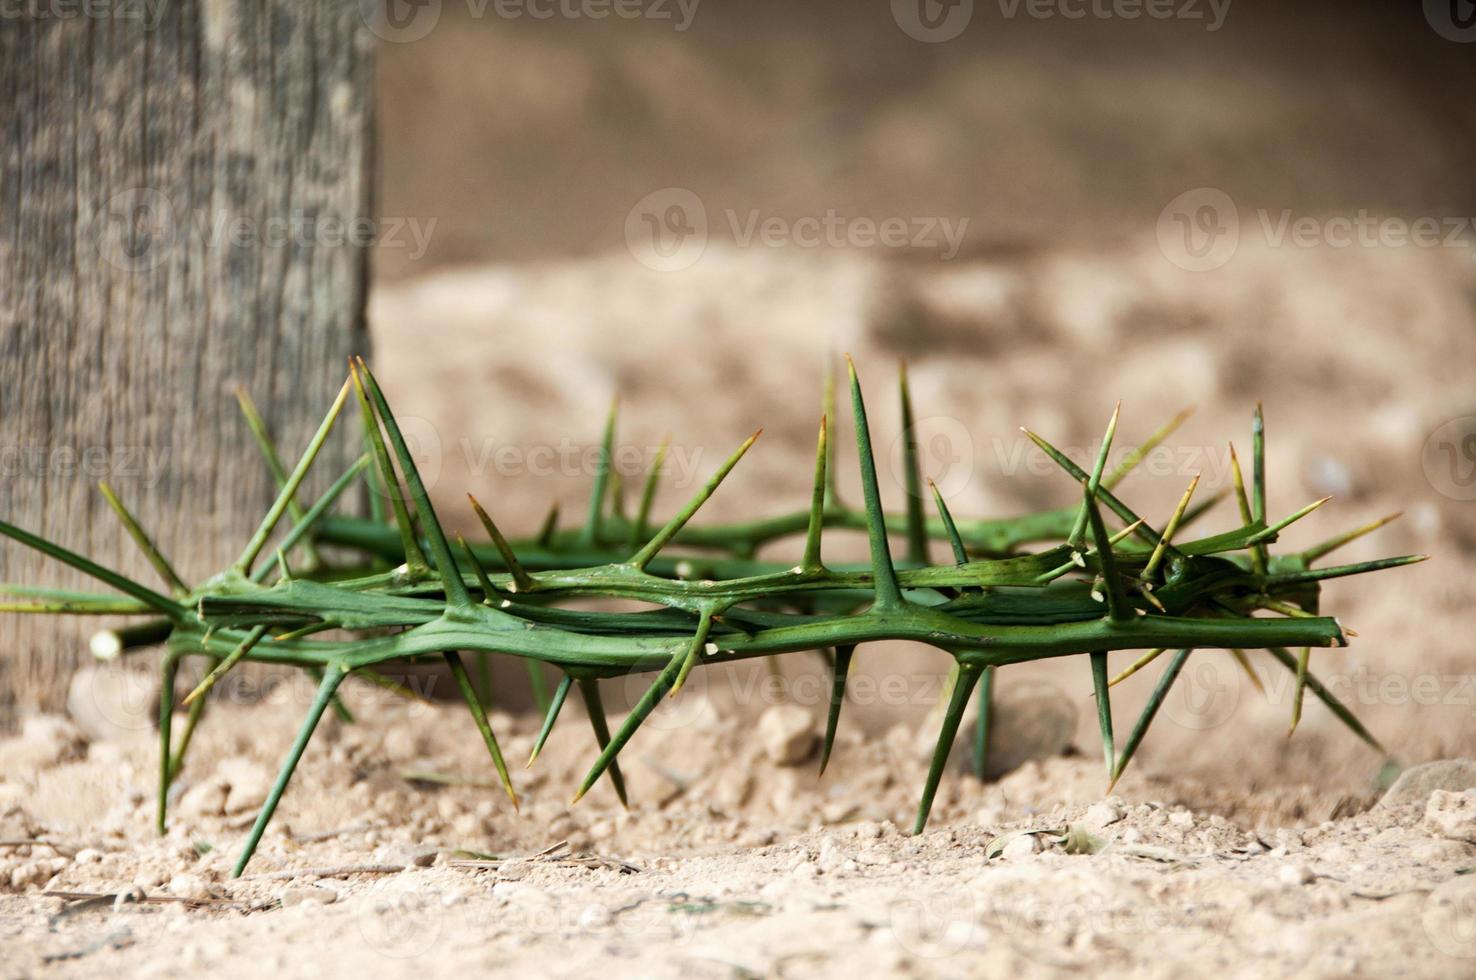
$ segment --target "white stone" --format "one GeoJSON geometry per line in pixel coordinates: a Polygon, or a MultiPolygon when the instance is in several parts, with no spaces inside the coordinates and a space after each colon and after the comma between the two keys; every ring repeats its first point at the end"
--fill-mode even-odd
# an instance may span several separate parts
{"type": "Polygon", "coordinates": [[[1006,843],[1000,853],[1001,857],[1007,860],[1018,860],[1031,858],[1041,849],[1041,843],[1036,834],[1022,834],[1006,843]]]}
{"type": "Polygon", "coordinates": [[[279,899],[284,908],[312,904],[330,904],[336,901],[338,896],[335,891],[313,885],[290,887],[284,890],[279,899]]]}
{"type": "Polygon", "coordinates": [[[229,790],[223,782],[213,778],[196,784],[188,789],[180,799],[178,810],[181,815],[194,817],[217,816],[224,813],[229,790]]]}
{"type": "Polygon", "coordinates": [[[196,900],[203,900],[211,897],[211,889],[208,883],[198,875],[190,874],[176,874],[169,881],[167,889],[170,894],[178,897],[196,900]]]}
{"type": "Polygon", "coordinates": [[[814,749],[817,740],[812,717],[805,709],[795,705],[779,705],[768,708],[758,721],[758,734],[766,755],[773,762],[779,765],[796,765],[807,759],[814,749]]]}
{"type": "Polygon", "coordinates": [[[1476,842],[1476,790],[1469,789],[1457,792],[1435,789],[1430,794],[1424,814],[1424,827],[1438,836],[1455,840],[1476,842]]]}
{"type": "Polygon", "coordinates": [[[1100,830],[1123,819],[1124,812],[1121,806],[1113,800],[1105,800],[1089,806],[1081,822],[1090,830],[1100,830]]]}

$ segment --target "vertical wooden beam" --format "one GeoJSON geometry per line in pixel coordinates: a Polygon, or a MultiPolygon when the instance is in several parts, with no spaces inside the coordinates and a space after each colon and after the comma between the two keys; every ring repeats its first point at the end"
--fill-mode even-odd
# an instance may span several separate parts
{"type": "MultiPolygon", "coordinates": [[[[232,389],[249,387],[286,455],[299,453],[345,375],[347,357],[366,348],[364,320],[371,171],[373,39],[354,0],[121,0],[95,8],[106,16],[15,18],[0,28],[0,515],[133,574],[150,574],[93,487],[108,479],[187,579],[208,574],[237,552],[273,495],[273,484],[236,412],[232,389]]],[[[0,729],[21,709],[60,707],[71,671],[84,655],[88,622],[0,617],[0,729]]],[[[54,566],[8,545],[0,550],[0,581],[84,586],[54,566]]],[[[346,435],[328,449],[318,477],[327,482],[353,452],[346,435]]]]}

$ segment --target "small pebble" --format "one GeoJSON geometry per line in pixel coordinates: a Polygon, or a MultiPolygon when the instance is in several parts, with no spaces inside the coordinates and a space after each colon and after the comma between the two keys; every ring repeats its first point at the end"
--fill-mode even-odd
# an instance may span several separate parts
{"type": "Polygon", "coordinates": [[[331,904],[337,900],[337,893],[331,890],[312,885],[290,887],[284,890],[279,899],[284,908],[311,904],[331,904]]]}
{"type": "Polygon", "coordinates": [[[814,729],[814,722],[810,712],[796,705],[776,705],[765,710],[758,721],[758,736],[766,754],[773,763],[787,766],[799,764],[807,759],[814,749],[817,739],[814,729]]]}

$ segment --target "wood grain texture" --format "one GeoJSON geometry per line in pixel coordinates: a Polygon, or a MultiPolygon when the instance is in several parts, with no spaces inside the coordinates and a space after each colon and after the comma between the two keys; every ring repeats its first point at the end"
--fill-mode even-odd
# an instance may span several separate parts
{"type": "MultiPolygon", "coordinates": [[[[0,23],[0,493],[0,516],[153,583],[155,579],[94,488],[105,477],[189,581],[214,571],[237,553],[275,492],[231,396],[236,385],[249,387],[289,460],[300,452],[343,379],[348,354],[365,351],[366,243],[343,233],[344,223],[366,219],[371,205],[372,39],[353,0],[149,0],[104,6],[116,16],[18,19],[0,23]]],[[[86,637],[99,621],[0,616],[0,729],[26,709],[60,707],[71,670],[86,656],[86,637]]],[[[7,542],[0,549],[0,581],[99,588],[7,542]]],[[[330,445],[313,487],[323,487],[350,457],[349,434],[330,445]]]]}

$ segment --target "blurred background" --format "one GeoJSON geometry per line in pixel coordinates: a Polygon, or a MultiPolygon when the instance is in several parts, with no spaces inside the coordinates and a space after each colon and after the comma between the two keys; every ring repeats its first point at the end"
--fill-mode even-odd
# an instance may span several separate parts
{"type": "MultiPolygon", "coordinates": [[[[1327,608],[1360,632],[1351,649],[1314,654],[1313,665],[1405,762],[1476,750],[1470,604],[1476,596],[1476,190],[1467,173],[1476,154],[1476,31],[1471,3],[1036,2],[688,3],[633,0],[628,6],[446,3],[405,8],[378,29],[378,213],[383,217],[368,314],[380,374],[408,417],[446,513],[470,532],[461,492],[470,487],[519,533],[532,534],[552,501],[581,513],[605,407],[619,394],[623,477],[637,483],[665,433],[676,446],[657,508],[672,508],[755,426],[766,434],[702,514],[716,520],[802,507],[826,366],[847,351],[857,359],[879,445],[896,456],[898,363],[909,365],[925,464],[958,515],[1007,516],[1070,503],[1075,488],[1018,434],[1025,424],[1086,460],[1119,398],[1124,449],[1188,406],[1197,412],[1122,493],[1160,521],[1196,472],[1204,494],[1228,487],[1227,441],[1248,450],[1251,409],[1265,403],[1273,516],[1330,493],[1336,499],[1282,538],[1300,547],[1397,510],[1404,518],[1345,550],[1346,560],[1429,551],[1433,562],[1327,586],[1327,608]]],[[[1296,740],[1283,741],[1291,688],[1259,660],[1265,692],[1210,652],[1186,683],[1184,722],[1144,750],[1212,780],[1228,771],[1337,786],[1367,782],[1380,761],[1312,704],[1296,740]],[[1257,761],[1243,759],[1207,730],[1230,721],[1257,761]]],[[[1085,663],[1013,668],[1000,682],[1050,685],[1091,739],[1085,663]]],[[[858,670],[938,673],[941,657],[886,644],[861,651],[858,670]]],[[[932,725],[919,680],[905,697],[863,711],[868,726],[932,725]]],[[[1119,712],[1135,712],[1153,681],[1123,686],[1119,712]]],[[[1228,500],[1203,519],[1204,533],[1236,524],[1228,500]]],[[[889,507],[902,507],[896,466],[882,473],[889,507]]],[[[843,490],[856,500],[853,456],[843,453],[843,490]]],[[[709,696],[732,699],[734,685],[712,680],[709,696]]],[[[838,533],[826,547],[861,553],[838,533]]]]}

